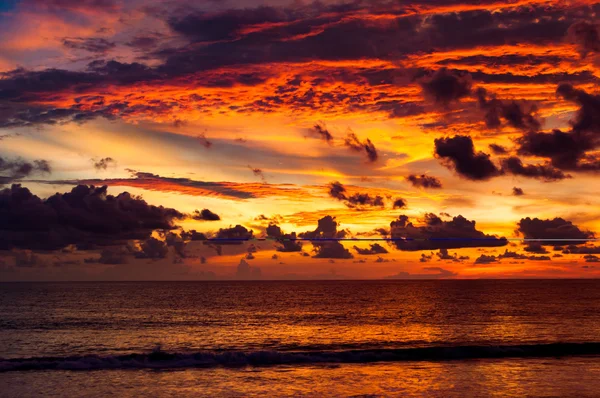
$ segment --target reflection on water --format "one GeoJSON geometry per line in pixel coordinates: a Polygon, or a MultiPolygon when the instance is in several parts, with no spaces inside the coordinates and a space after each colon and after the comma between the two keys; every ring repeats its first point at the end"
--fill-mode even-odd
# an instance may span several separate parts
{"type": "Polygon", "coordinates": [[[198,369],[178,371],[155,371],[29,372],[0,374],[0,383],[4,386],[0,395],[7,396],[77,396],[100,397],[115,395],[122,397],[155,396],[213,396],[217,397],[286,396],[341,396],[464,397],[597,397],[600,390],[600,358],[572,358],[563,359],[534,359],[462,361],[439,363],[423,362],[364,364],[348,364],[337,366],[281,366],[269,368],[219,369],[198,369]]]}

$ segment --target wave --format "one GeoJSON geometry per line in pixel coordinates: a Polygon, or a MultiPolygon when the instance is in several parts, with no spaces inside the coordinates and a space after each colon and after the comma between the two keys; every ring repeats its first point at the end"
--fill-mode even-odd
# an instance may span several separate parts
{"type": "Polygon", "coordinates": [[[40,357],[5,359],[0,359],[0,372],[36,370],[98,370],[121,369],[161,369],[263,366],[305,364],[324,364],[423,361],[444,361],[474,359],[501,358],[553,357],[572,356],[600,355],[600,342],[587,342],[585,343],[558,343],[523,345],[427,347],[388,349],[369,349],[334,351],[205,351],[193,353],[171,353],[156,349],[149,353],[143,353],[109,356],[90,355],[59,357],[40,357]]]}

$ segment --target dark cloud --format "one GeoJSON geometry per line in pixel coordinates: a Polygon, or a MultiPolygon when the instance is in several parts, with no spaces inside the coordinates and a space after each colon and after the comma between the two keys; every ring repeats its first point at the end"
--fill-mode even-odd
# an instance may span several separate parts
{"type": "Polygon", "coordinates": [[[581,56],[586,57],[588,53],[596,53],[600,51],[600,32],[597,24],[592,22],[583,21],[579,21],[572,24],[569,28],[567,34],[570,41],[578,46],[581,56]]]}
{"type": "Polygon", "coordinates": [[[525,239],[551,239],[556,241],[540,242],[541,245],[566,245],[570,244],[569,239],[574,239],[581,240],[581,243],[585,243],[585,239],[589,239],[594,237],[594,233],[590,231],[586,231],[582,230],[571,222],[562,218],[546,219],[531,218],[527,217],[519,221],[517,225],[518,227],[517,231],[523,235],[525,239]]]}
{"type": "Polygon", "coordinates": [[[423,270],[431,272],[433,273],[419,274],[413,274],[406,272],[400,272],[394,275],[388,276],[383,279],[396,279],[400,280],[407,279],[436,279],[449,278],[459,275],[455,272],[438,267],[424,267],[423,270]]]}
{"type": "MultiPolygon", "coordinates": [[[[505,101],[497,99],[493,94],[488,100],[486,89],[479,87],[476,92],[479,105],[485,112],[485,121],[488,128],[498,128],[501,124],[501,118],[505,120],[512,127],[525,131],[537,131],[541,126],[541,122],[536,118],[537,107],[532,105],[528,107],[525,103],[519,103],[515,101],[505,101]]],[[[497,145],[496,149],[502,148],[497,145]]]]}
{"type": "Polygon", "coordinates": [[[309,133],[312,135],[322,139],[331,144],[332,144],[333,140],[333,136],[332,135],[323,123],[319,123],[314,125],[310,130],[309,128],[309,133]]]}
{"type": "Polygon", "coordinates": [[[583,246],[569,245],[561,251],[565,254],[600,254],[600,246],[583,246]]]}
{"type": "Polygon", "coordinates": [[[531,253],[541,254],[545,254],[549,253],[547,249],[539,242],[527,242],[527,244],[524,248],[525,251],[531,253]]]}
{"type": "Polygon", "coordinates": [[[475,260],[474,264],[488,264],[497,262],[499,260],[493,255],[488,255],[482,254],[475,260]]]}
{"type": "Polygon", "coordinates": [[[182,231],[181,234],[182,239],[186,241],[203,241],[207,240],[207,236],[204,233],[198,232],[195,230],[190,230],[188,231],[182,231]]]}
{"type": "Polygon", "coordinates": [[[16,184],[9,188],[0,191],[0,249],[23,248],[28,249],[49,250],[62,248],[71,244],[84,245],[109,245],[132,239],[140,240],[149,238],[153,230],[173,230],[175,220],[185,218],[185,215],[174,209],[150,205],[140,198],[125,192],[115,196],[107,194],[107,186],[99,187],[80,185],[73,188],[71,192],[62,194],[58,193],[44,200],[34,195],[28,189],[16,184]]]}
{"type": "Polygon", "coordinates": [[[546,182],[559,181],[567,178],[571,178],[571,176],[554,167],[549,164],[528,165],[524,165],[518,157],[512,157],[502,159],[501,164],[503,173],[511,174],[515,175],[538,179],[546,182]]]}
{"type": "Polygon", "coordinates": [[[434,73],[430,76],[423,78],[419,82],[423,90],[425,96],[432,99],[437,104],[447,106],[452,102],[457,101],[469,95],[471,91],[472,82],[469,74],[457,71],[452,71],[442,68],[434,73]]]}
{"type": "Polygon", "coordinates": [[[13,160],[9,160],[0,156],[0,185],[8,184],[15,180],[24,178],[34,174],[42,174],[51,172],[51,168],[48,161],[44,160],[35,160],[31,162],[18,158],[13,160]]]}
{"type": "Polygon", "coordinates": [[[548,261],[552,259],[548,256],[530,256],[507,250],[503,253],[499,255],[498,254],[498,259],[508,259],[525,260],[529,260],[548,261]]]}
{"type": "Polygon", "coordinates": [[[304,239],[313,239],[311,242],[316,253],[313,257],[318,258],[353,258],[353,255],[339,241],[326,239],[338,239],[346,237],[347,232],[343,230],[339,231],[337,230],[338,224],[334,216],[326,216],[318,220],[318,227],[313,231],[301,233],[298,235],[304,239]],[[320,239],[325,239],[321,241],[320,239]]]}
{"type": "Polygon", "coordinates": [[[235,275],[236,279],[248,280],[261,279],[262,275],[261,268],[252,266],[244,259],[241,259],[237,267],[235,275]]]}
{"type": "Polygon", "coordinates": [[[412,185],[416,187],[429,188],[442,188],[442,184],[440,180],[436,177],[432,176],[428,176],[424,174],[420,175],[417,175],[412,174],[407,177],[407,180],[411,182],[412,185]]]}
{"type": "Polygon", "coordinates": [[[398,249],[408,251],[448,249],[467,247],[494,247],[508,245],[507,239],[485,234],[475,228],[475,221],[470,221],[459,215],[455,217],[450,221],[444,221],[434,214],[429,213],[425,215],[424,226],[415,226],[409,221],[408,217],[403,215],[391,223],[391,237],[398,240],[392,241],[398,249]]]}
{"type": "Polygon", "coordinates": [[[104,54],[116,47],[116,43],[107,40],[103,38],[86,37],[88,38],[65,38],[62,42],[64,46],[70,49],[87,51],[88,52],[100,54],[104,54]]]}
{"type": "Polygon", "coordinates": [[[88,258],[84,260],[87,263],[96,263],[112,265],[125,264],[128,262],[128,254],[130,254],[128,251],[121,247],[119,248],[106,248],[101,251],[99,258],[88,258]]]}
{"type": "Polygon", "coordinates": [[[157,239],[152,237],[142,242],[140,246],[140,250],[134,253],[134,257],[142,259],[161,259],[166,257],[168,253],[168,246],[166,242],[157,239]]]}
{"type": "Polygon", "coordinates": [[[217,221],[221,219],[220,216],[214,213],[208,209],[204,209],[201,211],[195,210],[193,214],[191,216],[192,219],[200,221],[217,221]]]}
{"type": "Polygon", "coordinates": [[[367,157],[370,162],[375,162],[378,158],[378,154],[376,149],[373,143],[367,138],[364,142],[360,142],[360,141],[354,132],[349,132],[346,137],[344,141],[344,145],[354,151],[359,152],[364,151],[367,157]]]}
{"type": "Polygon", "coordinates": [[[489,147],[491,151],[495,154],[504,154],[508,153],[508,151],[504,146],[497,144],[490,144],[489,147]]]}
{"type": "Polygon", "coordinates": [[[461,262],[465,260],[467,260],[470,258],[467,256],[460,256],[456,253],[455,252],[452,256],[448,251],[449,250],[445,248],[441,248],[438,253],[435,254],[438,256],[439,260],[448,260],[456,262],[461,262]]]}
{"type": "Polygon", "coordinates": [[[501,172],[491,160],[488,154],[481,152],[476,153],[472,139],[468,136],[456,135],[457,136],[435,139],[435,152],[436,156],[446,161],[446,165],[457,172],[461,176],[471,180],[487,180],[493,177],[501,174],[501,172]]]}
{"type": "Polygon", "coordinates": [[[207,139],[204,133],[202,133],[197,136],[197,137],[202,146],[203,146],[207,149],[209,149],[213,146],[212,142],[207,139]]]}
{"type": "Polygon", "coordinates": [[[522,188],[517,187],[513,187],[512,192],[513,195],[516,196],[520,196],[524,195],[524,192],[522,188]]]}
{"type": "Polygon", "coordinates": [[[591,262],[595,263],[600,262],[600,257],[596,256],[596,255],[589,254],[584,256],[585,262],[591,262]]]}
{"type": "Polygon", "coordinates": [[[116,165],[116,160],[110,157],[106,157],[98,160],[96,160],[92,159],[93,164],[95,169],[100,171],[101,170],[106,170],[109,166],[114,165],[116,165]]]}
{"type": "Polygon", "coordinates": [[[397,198],[394,202],[393,205],[393,209],[399,209],[407,207],[407,204],[405,200],[401,198],[397,198]]]}
{"type": "Polygon", "coordinates": [[[340,182],[336,181],[329,184],[329,194],[331,197],[344,202],[349,208],[363,208],[367,206],[372,207],[385,207],[385,202],[383,197],[378,195],[372,196],[367,193],[356,193],[352,195],[348,195],[345,187],[340,182]]]}
{"type": "Polygon", "coordinates": [[[367,255],[382,254],[388,253],[388,250],[384,247],[377,243],[373,243],[375,244],[370,244],[370,248],[365,249],[354,246],[355,251],[359,254],[363,255],[367,255]]]}
{"type": "Polygon", "coordinates": [[[285,234],[282,232],[280,227],[274,224],[271,224],[267,227],[266,232],[267,236],[271,238],[275,238],[280,245],[276,247],[276,250],[282,252],[302,252],[302,242],[296,241],[297,237],[295,231],[289,234],[285,234]]]}
{"type": "Polygon", "coordinates": [[[266,181],[264,173],[262,169],[258,168],[253,168],[252,166],[248,165],[247,167],[251,170],[254,175],[255,176],[260,178],[263,183],[266,183],[266,181]]]}
{"type": "Polygon", "coordinates": [[[242,244],[243,242],[254,238],[253,231],[248,229],[241,225],[237,225],[234,227],[224,228],[220,229],[212,239],[219,241],[219,245],[224,244],[242,244]]]}

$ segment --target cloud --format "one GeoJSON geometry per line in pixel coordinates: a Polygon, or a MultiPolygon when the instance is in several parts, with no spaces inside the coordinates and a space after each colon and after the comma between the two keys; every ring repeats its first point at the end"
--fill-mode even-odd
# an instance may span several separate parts
{"type": "Polygon", "coordinates": [[[370,248],[365,249],[354,246],[355,251],[359,254],[363,255],[367,255],[382,254],[388,253],[388,250],[384,248],[384,247],[377,243],[373,243],[375,244],[370,244],[370,248]]]}
{"type": "Polygon", "coordinates": [[[116,165],[116,160],[110,157],[106,157],[98,160],[96,160],[92,159],[93,164],[95,169],[99,171],[104,170],[106,170],[109,166],[114,165],[116,165]]]}
{"type": "Polygon", "coordinates": [[[329,183],[329,196],[333,198],[344,202],[347,207],[352,208],[357,208],[361,209],[367,206],[370,207],[385,207],[385,202],[383,197],[379,195],[372,196],[368,193],[356,193],[349,195],[344,185],[337,181],[329,183]]]}
{"type": "Polygon", "coordinates": [[[569,240],[572,239],[582,240],[578,243],[585,243],[585,239],[589,239],[594,238],[594,233],[590,231],[586,231],[582,230],[571,222],[562,218],[546,219],[531,218],[527,217],[519,221],[517,225],[518,227],[517,231],[523,235],[525,239],[538,239],[542,240],[547,239],[555,240],[548,242],[540,242],[541,245],[566,245],[570,244],[569,240]]]}
{"type": "Polygon", "coordinates": [[[562,172],[561,170],[555,168],[548,164],[538,165],[523,165],[522,161],[517,157],[511,157],[502,159],[501,163],[502,167],[502,172],[532,178],[539,179],[545,182],[559,181],[567,178],[571,178],[571,176],[562,172]]]}
{"type": "Polygon", "coordinates": [[[344,141],[344,145],[354,151],[359,152],[365,151],[367,158],[370,162],[375,162],[378,158],[378,153],[373,143],[367,138],[364,142],[360,142],[358,138],[355,133],[350,131],[347,135],[344,141]]]}
{"type": "Polygon", "coordinates": [[[157,239],[152,237],[142,242],[140,246],[140,250],[134,253],[134,257],[142,259],[161,259],[166,257],[168,253],[168,246],[166,242],[157,239]]]}
{"type": "MultiPolygon", "coordinates": [[[[497,99],[493,94],[488,100],[486,89],[479,87],[476,92],[479,105],[485,112],[485,117],[486,126],[490,128],[497,128],[501,126],[501,117],[512,127],[525,131],[537,131],[541,127],[541,123],[535,115],[537,108],[536,106],[530,106],[526,109],[526,104],[513,101],[505,101],[497,99]]],[[[503,147],[497,146],[493,149],[499,150],[503,147]]]]}
{"type": "Polygon", "coordinates": [[[511,251],[510,252],[507,248],[504,253],[498,255],[498,259],[508,259],[527,260],[548,261],[552,259],[548,256],[530,256],[511,251]]]}
{"type": "Polygon", "coordinates": [[[502,173],[491,160],[489,155],[482,152],[476,153],[471,137],[462,135],[457,135],[453,137],[438,138],[434,140],[436,156],[446,161],[446,166],[455,171],[461,176],[468,179],[478,181],[487,180],[502,173]]]}
{"type": "Polygon", "coordinates": [[[432,176],[428,176],[424,174],[420,175],[417,175],[412,174],[407,177],[407,179],[414,187],[429,188],[442,188],[442,184],[440,180],[436,177],[432,176]]]}
{"type": "Polygon", "coordinates": [[[334,143],[333,142],[333,136],[326,127],[324,123],[318,123],[313,126],[312,129],[309,129],[309,133],[317,137],[322,139],[330,144],[334,143]]]}
{"type": "Polygon", "coordinates": [[[214,213],[208,209],[204,209],[201,211],[195,210],[193,214],[191,216],[192,219],[200,221],[217,221],[221,219],[220,216],[214,213]]]}
{"type": "Polygon", "coordinates": [[[464,72],[452,71],[442,68],[431,75],[420,80],[420,84],[425,96],[431,99],[437,104],[447,106],[452,102],[457,101],[469,95],[471,91],[472,82],[470,76],[464,72]]]}
{"type": "Polygon", "coordinates": [[[35,160],[31,162],[18,158],[13,160],[9,160],[0,156],[0,173],[4,175],[0,175],[0,185],[8,184],[15,180],[21,179],[36,174],[47,174],[51,172],[51,168],[49,162],[45,160],[35,160]]]}
{"type": "Polygon", "coordinates": [[[579,21],[572,24],[568,29],[567,36],[570,41],[578,46],[579,51],[582,57],[586,57],[590,52],[595,53],[600,52],[600,32],[597,24],[585,21],[579,21]]]}
{"type": "Polygon", "coordinates": [[[516,196],[520,196],[524,195],[524,192],[522,188],[517,187],[513,187],[512,192],[513,195],[516,196]]]}
{"type": "Polygon", "coordinates": [[[241,259],[237,267],[235,275],[236,279],[248,280],[252,280],[261,279],[262,275],[261,268],[250,265],[245,259],[241,259]]]}
{"type": "Polygon", "coordinates": [[[100,54],[104,54],[116,47],[116,43],[107,40],[103,38],[91,37],[87,37],[85,38],[65,38],[62,42],[64,46],[70,49],[77,50],[81,50],[93,53],[100,54]]]}
{"type": "Polygon", "coordinates": [[[255,176],[259,177],[263,183],[267,183],[266,182],[265,176],[263,172],[260,168],[253,168],[252,166],[248,165],[247,167],[251,170],[254,175],[255,176]]]}
{"type": "Polygon", "coordinates": [[[295,231],[289,234],[285,234],[282,232],[280,227],[274,224],[270,224],[266,229],[267,236],[271,238],[275,238],[280,245],[276,247],[276,250],[282,252],[302,252],[302,241],[296,241],[297,237],[295,231]]]}
{"type": "Polygon", "coordinates": [[[475,260],[474,264],[488,264],[497,262],[498,260],[495,256],[482,254],[475,260]]]}
{"type": "Polygon", "coordinates": [[[405,200],[401,198],[397,198],[394,202],[393,205],[393,209],[399,209],[404,208],[408,205],[407,204],[405,200]]]}
{"type": "Polygon", "coordinates": [[[424,267],[423,270],[431,272],[432,273],[417,274],[413,274],[406,272],[400,272],[394,275],[388,276],[383,279],[437,279],[450,278],[459,275],[455,272],[451,271],[438,267],[424,267]]]}
{"type": "Polygon", "coordinates": [[[213,143],[207,139],[204,133],[200,133],[197,137],[202,146],[203,146],[207,149],[209,149],[212,147],[213,143]]]}
{"type": "Polygon", "coordinates": [[[114,245],[126,240],[147,239],[154,229],[169,230],[175,228],[174,221],[185,218],[185,215],[174,209],[148,204],[142,199],[125,192],[115,196],[107,194],[107,186],[99,187],[80,185],[63,194],[58,193],[44,200],[34,195],[26,188],[15,184],[10,187],[0,191],[0,250],[16,248],[42,250],[60,249],[71,244],[84,245],[114,245]]]}
{"type": "Polygon", "coordinates": [[[504,238],[499,238],[495,236],[489,235],[477,230],[475,226],[475,221],[470,221],[460,215],[455,217],[450,221],[444,221],[434,214],[429,213],[425,215],[424,226],[414,226],[405,215],[400,216],[397,220],[391,222],[391,237],[398,240],[392,241],[399,250],[410,251],[426,250],[449,249],[468,247],[494,247],[507,245],[508,241],[504,238]]]}
{"type": "Polygon", "coordinates": [[[128,261],[127,255],[130,253],[122,248],[106,248],[101,251],[99,258],[90,258],[84,259],[85,263],[96,263],[113,265],[122,264],[126,264],[128,261]]]}
{"type": "Polygon", "coordinates": [[[347,233],[345,230],[337,231],[338,224],[334,216],[326,216],[318,220],[318,227],[313,231],[300,233],[299,236],[305,239],[318,239],[311,241],[311,242],[316,253],[313,257],[318,258],[338,258],[342,259],[353,258],[353,255],[338,241],[317,241],[320,239],[344,238],[347,233]]]}
{"type": "Polygon", "coordinates": [[[492,144],[489,145],[490,150],[495,154],[507,154],[508,152],[508,151],[504,146],[497,144],[492,143],[492,144]]]}

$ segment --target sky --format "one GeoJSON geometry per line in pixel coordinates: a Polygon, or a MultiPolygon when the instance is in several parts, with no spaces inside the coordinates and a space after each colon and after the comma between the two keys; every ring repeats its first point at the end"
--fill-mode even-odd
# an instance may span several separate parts
{"type": "Polygon", "coordinates": [[[0,0],[0,280],[372,279],[517,278],[592,278],[600,276],[600,188],[597,181],[600,168],[600,32],[596,14],[600,4],[590,1],[513,0],[341,1],[222,1],[0,0]],[[215,242],[214,239],[248,238],[247,243],[215,242]],[[357,239],[320,242],[314,238],[357,239]]]}

